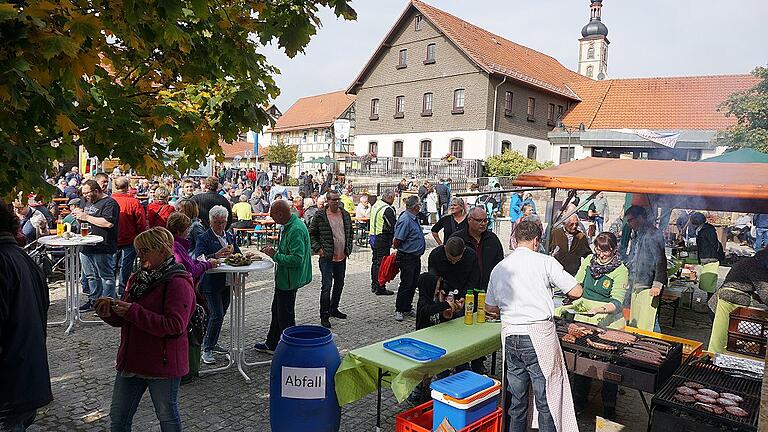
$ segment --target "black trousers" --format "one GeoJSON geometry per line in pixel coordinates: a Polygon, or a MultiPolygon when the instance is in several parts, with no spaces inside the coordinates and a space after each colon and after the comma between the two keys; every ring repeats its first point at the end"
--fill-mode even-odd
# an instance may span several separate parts
{"type": "Polygon", "coordinates": [[[396,298],[396,312],[410,312],[413,308],[413,299],[416,290],[418,279],[421,269],[420,255],[409,254],[397,252],[397,262],[400,269],[400,277],[401,279],[396,298]]]}
{"type": "Polygon", "coordinates": [[[274,350],[277,346],[283,331],[287,328],[295,325],[295,303],[297,290],[285,290],[275,289],[271,309],[272,316],[269,331],[265,342],[268,348],[274,350]]]}
{"type": "MultiPolygon", "coordinates": [[[[572,393],[574,401],[577,406],[580,404],[585,405],[587,400],[588,400],[592,379],[581,375],[573,374],[572,377],[572,393]]],[[[606,382],[602,382],[602,390],[601,395],[604,408],[615,408],[618,391],[618,384],[606,382]]]]}
{"type": "Polygon", "coordinates": [[[338,262],[334,262],[330,259],[319,257],[319,266],[321,273],[320,315],[322,317],[329,318],[332,311],[338,311],[340,299],[344,285],[344,281],[346,269],[346,259],[338,262]]]}
{"type": "MultiPolygon", "coordinates": [[[[379,285],[378,281],[379,271],[381,264],[382,259],[390,253],[391,246],[391,242],[387,242],[387,244],[383,246],[379,247],[378,245],[374,246],[372,253],[371,276],[371,287],[373,291],[377,291],[384,290],[386,286],[379,285]]],[[[377,237],[376,242],[380,241],[377,237]]]]}

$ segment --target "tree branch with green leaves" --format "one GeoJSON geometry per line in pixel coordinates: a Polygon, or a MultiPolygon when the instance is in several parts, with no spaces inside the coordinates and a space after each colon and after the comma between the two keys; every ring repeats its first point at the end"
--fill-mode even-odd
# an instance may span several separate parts
{"type": "Polygon", "coordinates": [[[182,173],[204,161],[208,154],[223,158],[219,138],[231,143],[242,130],[258,130],[272,122],[264,108],[280,94],[273,77],[280,72],[258,51],[265,45],[273,42],[290,57],[302,52],[321,24],[318,13],[320,7],[330,7],[337,16],[351,20],[357,17],[348,0],[127,0],[118,3],[98,0],[32,0],[22,3],[0,3],[0,140],[3,144],[6,168],[0,171],[0,194],[9,196],[21,191],[48,194],[53,192],[42,174],[52,173],[53,161],[75,159],[80,144],[93,156],[118,158],[143,174],[182,173]],[[174,154],[174,164],[167,164],[169,152],[174,154]]]}
{"type": "Polygon", "coordinates": [[[768,154],[768,67],[757,67],[751,73],[756,77],[761,78],[760,82],[752,88],[732,94],[720,107],[719,111],[725,111],[725,116],[736,116],[737,123],[724,132],[723,137],[726,144],[731,148],[751,148],[768,154]]]}

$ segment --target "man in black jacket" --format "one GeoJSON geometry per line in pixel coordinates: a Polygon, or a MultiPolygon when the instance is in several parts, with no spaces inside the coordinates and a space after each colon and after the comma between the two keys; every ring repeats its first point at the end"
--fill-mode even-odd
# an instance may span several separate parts
{"type": "Polygon", "coordinates": [[[0,199],[0,389],[0,431],[24,430],[34,421],[37,409],[49,403],[52,399],[46,344],[47,313],[49,305],[48,286],[38,266],[17,244],[13,234],[19,230],[19,221],[7,203],[0,199]]]}
{"type": "Polygon", "coordinates": [[[705,264],[724,260],[725,256],[722,244],[717,237],[717,233],[713,225],[707,223],[706,218],[701,212],[695,212],[690,217],[690,224],[695,227],[698,258],[700,264],[705,264]]]}
{"type": "Polygon", "coordinates": [[[480,207],[474,207],[470,212],[469,217],[468,228],[455,232],[451,237],[458,237],[462,239],[468,247],[474,250],[477,258],[477,264],[480,270],[480,283],[478,289],[483,290],[487,290],[491,272],[496,265],[503,260],[504,256],[503,248],[499,239],[494,233],[487,230],[488,220],[486,211],[480,207]]]}
{"type": "Polygon", "coordinates": [[[227,229],[232,225],[233,217],[230,201],[225,197],[218,194],[219,182],[218,178],[214,177],[209,177],[204,180],[203,184],[205,192],[193,196],[190,200],[197,204],[199,213],[199,218],[206,230],[210,228],[210,223],[208,214],[211,208],[217,205],[220,205],[226,208],[228,212],[228,216],[227,229]]]}
{"type": "Polygon", "coordinates": [[[326,195],[328,206],[317,211],[312,219],[309,231],[312,252],[319,254],[319,267],[322,275],[321,284],[320,309],[321,325],[327,328],[331,328],[329,317],[346,319],[347,315],[339,311],[339,303],[344,284],[346,268],[346,259],[352,253],[353,231],[351,216],[340,204],[340,194],[335,191],[329,191],[326,195]]]}
{"type": "Polygon", "coordinates": [[[456,292],[453,297],[457,300],[463,299],[469,289],[475,290],[480,288],[480,273],[475,252],[470,248],[465,246],[465,242],[461,238],[451,237],[445,243],[432,250],[428,259],[428,271],[442,279],[443,290],[447,293],[456,292]]]}
{"type": "Polygon", "coordinates": [[[438,217],[442,217],[446,213],[451,200],[451,192],[446,180],[442,178],[440,182],[435,187],[435,191],[437,195],[438,199],[438,217]]]}

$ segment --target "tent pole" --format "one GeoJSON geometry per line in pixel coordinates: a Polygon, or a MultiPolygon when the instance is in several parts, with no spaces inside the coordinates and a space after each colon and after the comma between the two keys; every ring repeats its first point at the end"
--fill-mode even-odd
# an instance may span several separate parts
{"type": "Polygon", "coordinates": [[[557,189],[554,188],[550,190],[550,212],[548,216],[547,225],[544,235],[543,243],[545,252],[549,250],[550,236],[552,228],[554,221],[555,213],[558,211],[555,207],[555,201],[556,193],[557,189]]]}

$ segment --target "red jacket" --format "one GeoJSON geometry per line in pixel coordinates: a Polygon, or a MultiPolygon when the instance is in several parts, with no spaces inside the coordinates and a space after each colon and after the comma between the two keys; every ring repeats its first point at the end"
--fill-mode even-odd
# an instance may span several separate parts
{"type": "Polygon", "coordinates": [[[156,227],[166,227],[167,219],[175,210],[174,206],[168,203],[158,201],[154,201],[147,206],[147,223],[149,228],[156,227]]]}
{"type": "Polygon", "coordinates": [[[120,209],[120,215],[118,227],[118,235],[117,246],[122,247],[132,245],[136,236],[147,229],[146,219],[144,210],[139,201],[132,195],[121,193],[112,193],[112,198],[116,200],[120,209]]]}
{"type": "MultiPolygon", "coordinates": [[[[151,290],[130,306],[125,316],[121,318],[114,314],[102,319],[110,325],[121,328],[121,340],[117,355],[116,366],[117,371],[159,378],[169,378],[182,377],[189,372],[187,327],[195,308],[195,294],[192,283],[192,279],[188,272],[182,271],[159,283],[151,290]],[[163,296],[165,290],[165,304],[163,305],[163,296]]],[[[128,301],[128,295],[133,285],[135,274],[129,278],[123,300],[128,301]]]]}

